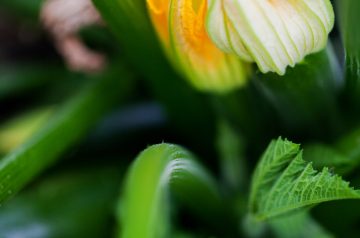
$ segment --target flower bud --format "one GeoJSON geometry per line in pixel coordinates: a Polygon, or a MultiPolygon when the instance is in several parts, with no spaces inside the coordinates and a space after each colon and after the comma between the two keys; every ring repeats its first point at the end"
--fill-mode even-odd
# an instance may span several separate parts
{"type": "Polygon", "coordinates": [[[293,66],[297,63],[303,60],[306,55],[319,51],[325,47],[330,32],[334,24],[334,14],[332,6],[329,0],[209,0],[208,13],[206,23],[206,27],[210,37],[217,46],[225,52],[234,53],[244,60],[251,62],[256,62],[260,70],[264,73],[271,71],[281,75],[285,74],[287,66],[293,66]]]}
{"type": "Polygon", "coordinates": [[[225,92],[244,85],[246,81],[246,65],[234,55],[223,52],[210,40],[205,28],[205,19],[207,8],[207,0],[147,0],[148,7],[153,24],[163,45],[168,56],[176,69],[195,86],[199,89],[207,91],[225,92]]]}

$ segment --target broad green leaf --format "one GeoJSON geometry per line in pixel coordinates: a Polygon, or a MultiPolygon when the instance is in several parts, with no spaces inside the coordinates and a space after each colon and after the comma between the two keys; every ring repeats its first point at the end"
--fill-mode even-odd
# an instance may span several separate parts
{"type": "Polygon", "coordinates": [[[306,210],[304,211],[296,212],[292,214],[286,216],[282,216],[273,219],[269,221],[270,226],[273,232],[277,238],[290,238],[288,237],[297,238],[329,238],[334,237],[316,222],[309,214],[306,210]]]}
{"type": "Polygon", "coordinates": [[[29,238],[33,237],[40,238],[52,238],[105,237],[111,234],[108,226],[112,216],[112,208],[115,202],[117,194],[117,189],[121,176],[120,170],[102,166],[94,168],[82,168],[75,170],[57,173],[51,176],[47,176],[37,184],[29,188],[1,207],[0,212],[0,237],[6,238],[15,237],[29,238]]]}
{"type": "Polygon", "coordinates": [[[206,171],[196,162],[191,154],[179,146],[167,144],[158,144],[150,147],[142,152],[133,163],[126,178],[125,190],[120,204],[119,215],[121,230],[117,237],[128,238],[140,237],[145,238],[154,238],[169,237],[171,230],[169,222],[170,204],[169,199],[170,191],[176,195],[186,200],[193,208],[202,210],[205,214],[210,212],[219,207],[220,203],[217,187],[215,183],[206,171]]]}
{"type": "Polygon", "coordinates": [[[116,70],[115,73],[123,77],[113,76],[114,71],[109,71],[107,75],[102,75],[101,79],[97,78],[89,79],[88,85],[86,85],[72,98],[51,117],[45,125],[37,133],[21,146],[0,160],[0,203],[10,198],[28,183],[36,176],[60,158],[61,154],[80,139],[90,128],[122,98],[128,95],[128,91],[130,90],[129,77],[123,70],[116,70]]]}
{"type": "Polygon", "coordinates": [[[264,193],[270,190],[272,185],[278,178],[282,170],[286,168],[288,161],[294,157],[299,150],[299,145],[290,142],[286,140],[285,141],[278,139],[279,140],[272,141],[267,149],[263,155],[253,175],[251,188],[250,201],[250,207],[253,214],[257,209],[257,205],[258,195],[263,196],[264,193]]]}
{"type": "Polygon", "coordinates": [[[255,215],[258,219],[265,219],[286,213],[294,210],[323,202],[344,199],[360,199],[360,192],[350,187],[348,182],[345,182],[340,176],[332,174],[327,167],[324,167],[321,172],[314,170],[311,163],[304,161],[302,153],[298,145],[286,140],[279,139],[272,141],[262,157],[254,172],[250,200],[250,212],[255,215]]]}

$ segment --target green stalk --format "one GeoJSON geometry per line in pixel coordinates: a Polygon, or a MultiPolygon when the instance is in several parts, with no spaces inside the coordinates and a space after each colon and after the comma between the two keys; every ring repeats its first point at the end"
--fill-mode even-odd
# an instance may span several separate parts
{"type": "Polygon", "coordinates": [[[268,126],[270,122],[276,122],[276,114],[274,108],[272,108],[270,103],[264,100],[260,92],[256,89],[251,81],[244,87],[238,90],[221,95],[216,95],[211,98],[218,118],[221,118],[233,128],[234,132],[241,135],[246,139],[245,143],[252,146],[253,149],[258,150],[262,150],[267,144],[270,139],[274,136],[273,134],[276,128],[276,123],[272,123],[271,127],[268,126]]]}

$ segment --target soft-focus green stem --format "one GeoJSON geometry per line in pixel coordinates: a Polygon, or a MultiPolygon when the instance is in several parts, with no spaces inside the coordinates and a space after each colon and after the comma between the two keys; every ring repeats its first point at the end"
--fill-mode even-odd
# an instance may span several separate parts
{"type": "Polygon", "coordinates": [[[244,88],[221,95],[215,95],[211,97],[212,102],[218,118],[221,118],[226,121],[235,133],[246,138],[245,145],[251,145],[252,151],[260,151],[264,149],[269,141],[275,136],[277,136],[275,132],[277,128],[277,117],[276,112],[269,102],[267,102],[258,90],[254,86],[251,79],[248,84],[244,88]]]}
{"type": "Polygon", "coordinates": [[[222,175],[226,188],[230,190],[231,193],[245,192],[248,182],[248,174],[247,167],[245,161],[245,148],[243,139],[238,135],[228,123],[222,120],[218,124],[218,134],[217,138],[216,145],[220,159],[220,166],[222,171],[222,175]]]}
{"type": "Polygon", "coordinates": [[[36,176],[56,161],[64,151],[74,144],[79,139],[107,112],[123,98],[127,96],[130,89],[129,81],[130,77],[126,75],[124,71],[120,70],[116,72],[120,77],[113,75],[112,72],[107,75],[102,75],[102,79],[89,79],[89,83],[76,96],[72,98],[49,120],[47,124],[26,143],[8,155],[0,161],[0,203],[8,199],[20,190],[36,176]]]}

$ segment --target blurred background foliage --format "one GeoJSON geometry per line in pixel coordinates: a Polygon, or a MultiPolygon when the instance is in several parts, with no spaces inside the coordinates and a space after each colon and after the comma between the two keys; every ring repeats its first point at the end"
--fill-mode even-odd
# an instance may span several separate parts
{"type": "MultiPolygon", "coordinates": [[[[179,144],[199,157],[185,155],[201,165],[186,167],[181,167],[182,171],[169,172],[170,158],[148,165],[154,173],[172,173],[161,194],[171,194],[171,202],[156,203],[160,211],[170,215],[165,218],[160,216],[147,237],[157,237],[169,225],[173,237],[321,237],[359,237],[360,229],[357,225],[360,221],[360,202],[341,201],[318,206],[309,213],[298,215],[294,220],[292,236],[285,232],[283,222],[275,221],[271,224],[261,224],[246,216],[252,171],[270,140],[282,136],[305,146],[304,159],[312,162],[315,168],[330,167],[355,186],[359,186],[360,140],[360,89],[359,85],[360,53],[359,1],[351,0],[332,1],[336,9],[337,23],[327,49],[308,57],[283,77],[272,74],[263,75],[254,67],[251,79],[245,87],[224,95],[212,95],[196,91],[172,69],[161,50],[146,12],[144,0],[93,0],[106,22],[106,27],[89,27],[81,31],[81,36],[88,45],[106,54],[109,63],[103,72],[91,75],[71,72],[67,69],[39,21],[41,0],[0,0],[0,156],[0,237],[101,237],[126,236],[127,226],[137,228],[133,221],[123,222],[129,209],[123,209],[132,195],[140,203],[149,185],[135,185],[129,196],[119,199],[119,193],[123,195],[123,185],[140,182],[123,179],[125,172],[130,177],[138,172],[140,181],[153,182],[154,191],[165,181],[155,176],[150,179],[145,172],[137,171],[133,161],[139,152],[151,145],[166,142],[179,144]],[[309,233],[295,232],[300,224],[317,232],[309,233]],[[190,202],[201,201],[212,209],[195,206],[190,202]],[[214,194],[206,190],[212,186],[217,188],[214,194]],[[201,182],[204,177],[211,178],[212,182],[201,182]]],[[[141,164],[141,155],[135,163],[141,164]]]]}

